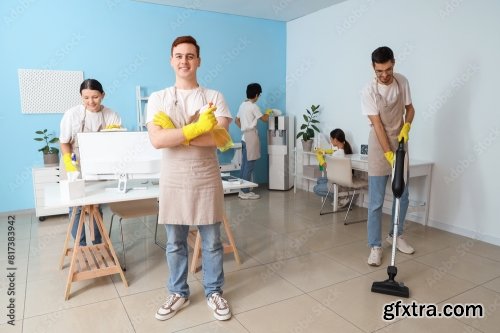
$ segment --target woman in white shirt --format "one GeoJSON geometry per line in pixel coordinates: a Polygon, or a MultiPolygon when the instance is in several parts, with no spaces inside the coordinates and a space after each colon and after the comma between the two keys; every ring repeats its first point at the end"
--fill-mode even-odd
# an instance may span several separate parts
{"type": "MultiPolygon", "coordinates": [[[[82,103],[71,108],[64,113],[60,125],[60,131],[59,140],[61,145],[62,159],[60,167],[62,180],[67,177],[67,172],[79,172],[79,147],[77,134],[84,132],[97,132],[106,129],[121,128],[121,119],[118,113],[102,105],[105,93],[100,82],[94,79],[85,79],[80,86],[80,91],[82,103]]],[[[75,216],[75,221],[72,228],[72,236],[76,239],[82,207],[78,207],[75,216]]],[[[98,244],[102,242],[101,235],[97,226],[94,221],[94,244],[98,244]]],[[[85,231],[83,227],[79,241],[80,246],[87,246],[85,231]]],[[[71,217],[73,208],[69,208],[69,215],[71,217]]]]}

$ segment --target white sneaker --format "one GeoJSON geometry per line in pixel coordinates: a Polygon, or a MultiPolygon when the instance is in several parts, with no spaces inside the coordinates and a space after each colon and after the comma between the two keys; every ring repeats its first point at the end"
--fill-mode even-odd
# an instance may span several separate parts
{"type": "Polygon", "coordinates": [[[240,191],[238,195],[239,198],[242,199],[246,200],[247,199],[259,199],[260,197],[261,196],[252,192],[245,193],[241,191],[240,191]]]}
{"type": "Polygon", "coordinates": [[[382,247],[372,247],[371,250],[367,263],[372,266],[380,266],[381,264],[383,254],[383,250],[382,247]]]}
{"type": "MultiPolygon", "coordinates": [[[[413,254],[415,251],[413,247],[408,244],[403,236],[402,235],[397,237],[396,245],[398,250],[406,254],[413,254]]],[[[387,242],[392,245],[393,241],[393,236],[389,235],[388,235],[386,239],[387,242]]]]}
{"type": "Polygon", "coordinates": [[[214,316],[217,320],[221,320],[221,321],[230,319],[232,314],[231,313],[228,302],[218,293],[212,293],[207,299],[207,304],[214,312],[214,316]]]}
{"type": "Polygon", "coordinates": [[[170,294],[165,302],[157,311],[154,317],[159,320],[166,320],[174,316],[177,311],[189,305],[189,299],[181,297],[181,295],[173,293],[175,294],[170,294]]]}

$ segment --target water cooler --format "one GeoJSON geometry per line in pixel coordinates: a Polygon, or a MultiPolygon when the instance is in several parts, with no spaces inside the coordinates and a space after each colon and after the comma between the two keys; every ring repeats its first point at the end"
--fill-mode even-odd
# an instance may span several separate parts
{"type": "Polygon", "coordinates": [[[268,143],[269,165],[269,189],[274,190],[288,190],[293,187],[294,161],[295,127],[294,117],[284,116],[270,116],[268,122],[269,126],[268,131],[268,143]]]}

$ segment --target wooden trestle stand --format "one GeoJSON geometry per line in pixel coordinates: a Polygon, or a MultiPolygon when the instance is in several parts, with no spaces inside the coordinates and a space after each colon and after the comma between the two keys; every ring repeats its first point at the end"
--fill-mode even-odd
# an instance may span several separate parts
{"type": "Polygon", "coordinates": [[[102,217],[99,211],[99,205],[87,205],[82,206],[80,220],[73,248],[68,247],[72,228],[75,221],[75,215],[78,207],[74,207],[68,228],[62,256],[60,264],[60,269],[64,267],[64,262],[66,255],[71,257],[67,282],[65,290],[65,300],[69,299],[72,282],[95,278],[108,275],[119,274],[125,286],[129,287],[115,252],[108,234],[105,230],[102,217]],[[84,226],[88,223],[90,234],[90,238],[87,234],[87,242],[93,241],[95,237],[94,226],[94,220],[98,228],[102,237],[102,243],[95,245],[80,246],[79,242],[84,226]]]}

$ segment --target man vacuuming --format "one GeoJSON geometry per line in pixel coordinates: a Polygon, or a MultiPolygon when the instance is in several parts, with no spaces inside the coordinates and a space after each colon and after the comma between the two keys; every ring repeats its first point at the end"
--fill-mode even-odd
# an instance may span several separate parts
{"type": "MultiPolygon", "coordinates": [[[[408,80],[402,75],[394,72],[395,61],[393,51],[388,47],[384,46],[372,51],[372,64],[376,77],[367,85],[362,94],[362,113],[369,118],[371,128],[369,136],[368,151],[368,192],[369,200],[367,229],[368,233],[368,244],[371,250],[367,263],[373,266],[381,266],[383,251],[382,252],[381,233],[382,208],[384,201],[386,187],[395,158],[395,154],[399,141],[407,142],[411,126],[415,113],[412,103],[408,80]]],[[[404,253],[410,254],[414,253],[414,248],[408,244],[403,236],[404,222],[409,202],[408,197],[408,187],[405,186],[404,191],[399,199],[400,206],[399,217],[399,225],[397,235],[397,249],[404,253]]],[[[392,229],[385,240],[392,244],[393,240],[392,229]]],[[[392,216],[394,216],[396,199],[393,201],[392,216]]]]}

